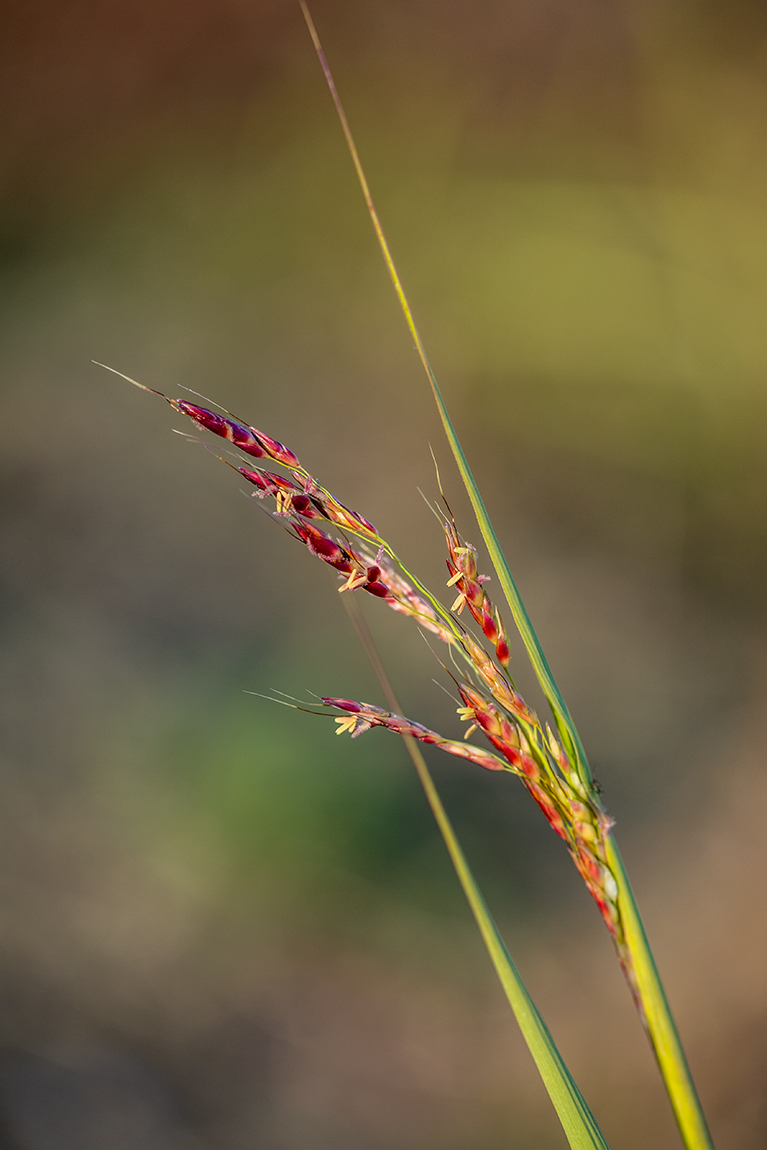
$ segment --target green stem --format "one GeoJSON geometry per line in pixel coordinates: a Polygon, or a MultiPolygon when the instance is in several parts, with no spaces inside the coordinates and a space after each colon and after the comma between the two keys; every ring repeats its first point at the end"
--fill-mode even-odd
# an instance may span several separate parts
{"type": "MultiPolygon", "coordinates": [[[[713,1150],[713,1144],[629,880],[620,854],[612,836],[607,836],[607,862],[618,886],[618,904],[636,985],[640,1014],[654,1052],[685,1147],[689,1150],[713,1150]]],[[[550,668],[512,576],[436,382],[431,376],[432,386],[446,433],[474,508],[481,531],[527,652],[543,690],[555,716],[560,733],[575,753],[581,776],[590,786],[592,777],[579,735],[550,668]]]]}
{"type": "Polygon", "coordinates": [[[618,905],[638,991],[645,1016],[644,1022],[685,1146],[692,1150],[713,1150],[713,1144],[680,1040],[622,858],[612,835],[607,836],[607,861],[619,888],[618,905]]]}
{"type": "MultiPolygon", "coordinates": [[[[640,1011],[685,1147],[689,1150],[713,1150],[713,1144],[625,868],[612,836],[607,836],[607,862],[618,886],[618,905],[634,975],[640,1011]]],[[[527,652],[543,690],[555,716],[560,733],[572,750],[583,779],[591,786],[590,770],[579,735],[550,668],[515,583],[435,380],[430,376],[443,424],[473,506],[481,531],[527,652]]]]}

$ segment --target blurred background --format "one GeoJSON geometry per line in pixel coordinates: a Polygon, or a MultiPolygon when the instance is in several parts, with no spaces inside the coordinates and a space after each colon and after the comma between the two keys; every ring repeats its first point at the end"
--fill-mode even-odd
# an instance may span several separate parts
{"type": "MultiPolygon", "coordinates": [[[[39,0],[5,6],[0,87],[3,398],[0,914],[0,1146],[15,1150],[523,1150],[564,1147],[559,1127],[483,951],[402,746],[385,732],[335,740],[332,725],[243,692],[333,693],[382,702],[328,570],[242,497],[236,476],[171,431],[186,426],[167,406],[92,365],[95,358],[174,396],[195,388],[290,445],[329,489],[370,518],[432,588],[445,583],[443,538],[416,489],[435,495],[431,442],[465,534],[477,538],[379,254],[300,12],[292,0],[39,0]]],[[[316,0],[312,7],[428,349],[516,576],[604,789],[719,1150],[762,1148],[767,1132],[765,580],[767,567],[767,11],[753,0],[721,6],[705,0],[440,0],[316,0]]],[[[679,1145],[656,1071],[598,915],[560,844],[517,784],[431,753],[435,777],[513,954],[614,1150],[679,1145]]],[[[372,600],[362,604],[407,713],[453,737],[460,729],[437,665],[412,625],[372,600]]],[[[518,649],[511,668],[531,701],[539,700],[518,649]]]]}

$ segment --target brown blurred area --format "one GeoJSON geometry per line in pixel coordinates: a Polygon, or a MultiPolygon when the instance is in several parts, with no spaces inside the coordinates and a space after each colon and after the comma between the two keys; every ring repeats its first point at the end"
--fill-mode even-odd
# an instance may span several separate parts
{"type": "MultiPolygon", "coordinates": [[[[441,533],[416,489],[435,495],[431,442],[466,535],[475,531],[384,271],[298,6],[284,0],[15,2],[5,5],[0,50],[0,284],[3,355],[0,850],[0,1148],[12,1150],[429,1150],[546,1150],[566,1144],[484,954],[401,747],[381,731],[354,742],[332,738],[332,725],[243,692],[334,693],[381,702],[328,571],[244,500],[234,477],[199,447],[170,434],[182,425],[166,406],[92,365],[94,358],[170,394],[199,390],[287,443],[332,491],[371,519],[433,589],[445,582],[441,533]]],[[[767,573],[767,12],[757,3],[525,0],[401,4],[318,0],[312,7],[427,346],[521,588],[602,782],[719,1150],[755,1150],[767,1141],[765,949],[765,577],[767,573]]],[[[653,1063],[596,912],[554,837],[518,787],[433,754],[434,774],[511,950],[613,1148],[679,1145],[653,1063]]],[[[436,662],[408,623],[374,602],[363,604],[408,714],[454,736],[459,729],[436,662]]],[[[532,701],[538,699],[518,649],[513,673],[532,701]]]]}

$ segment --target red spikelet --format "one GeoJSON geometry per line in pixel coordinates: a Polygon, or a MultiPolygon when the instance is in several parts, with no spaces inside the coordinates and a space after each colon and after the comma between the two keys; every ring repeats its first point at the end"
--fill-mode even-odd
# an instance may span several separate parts
{"type": "Polygon", "coordinates": [[[339,543],[314,525],[304,522],[299,517],[294,517],[291,524],[294,534],[317,556],[343,574],[347,575],[347,582],[338,590],[343,591],[361,588],[374,596],[388,600],[391,595],[389,587],[381,580],[381,568],[374,564],[369,566],[360,555],[339,543]]]}
{"type": "Polygon", "coordinates": [[[256,458],[266,457],[292,468],[300,466],[300,462],[293,452],[282,444],[254,428],[244,425],[233,418],[221,415],[199,405],[183,400],[168,400],[178,411],[188,415],[197,426],[229,440],[240,450],[256,458]]]}
{"type": "Polygon", "coordinates": [[[354,554],[338,543],[320,529],[303,522],[294,522],[292,526],[295,533],[307,546],[311,552],[344,574],[349,574],[356,570],[354,554]]]}

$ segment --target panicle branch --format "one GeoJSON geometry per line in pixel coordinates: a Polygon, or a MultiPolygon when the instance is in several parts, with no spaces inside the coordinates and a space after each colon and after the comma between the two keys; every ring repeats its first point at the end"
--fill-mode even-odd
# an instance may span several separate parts
{"type": "Polygon", "coordinates": [[[291,534],[305,544],[311,552],[345,576],[340,591],[362,589],[385,601],[393,609],[412,617],[447,643],[454,643],[459,632],[447,612],[414,579],[412,584],[396,568],[397,558],[369,520],[344,505],[325,489],[303,468],[294,452],[283,444],[227,412],[222,415],[196,403],[172,398],[116,371],[131,383],[164,399],[175,411],[187,415],[197,427],[228,440],[239,450],[254,458],[267,458],[290,469],[292,478],[259,468],[234,464],[220,456],[221,460],[255,486],[257,498],[274,497],[277,516],[288,521],[291,534]],[[309,521],[323,519],[377,547],[376,557],[356,551],[346,540],[336,540],[309,521]]]}
{"type": "Polygon", "coordinates": [[[455,586],[459,595],[450,609],[460,614],[466,605],[474,619],[481,627],[486,638],[495,646],[497,660],[506,668],[510,659],[508,639],[498,611],[492,604],[481,584],[489,578],[478,574],[476,549],[470,544],[461,540],[454,521],[444,524],[449,556],[446,563],[451,576],[447,586],[455,586]]]}
{"type": "Polygon", "coordinates": [[[322,702],[345,712],[351,717],[335,719],[338,724],[337,734],[350,733],[354,739],[377,725],[399,734],[412,737],[420,741],[438,746],[453,755],[467,759],[488,770],[518,772],[511,766],[490,752],[470,744],[448,740],[423,725],[373,705],[335,697],[323,697],[322,702]]]}

